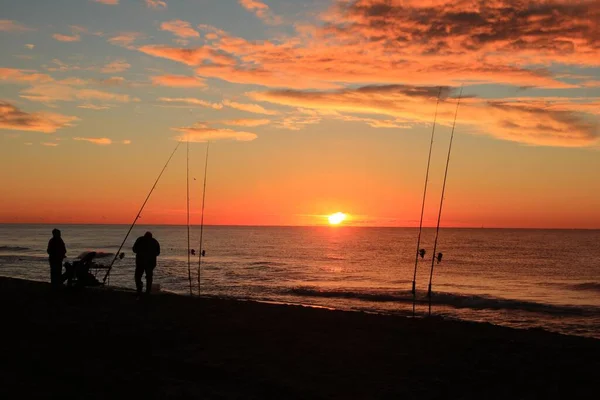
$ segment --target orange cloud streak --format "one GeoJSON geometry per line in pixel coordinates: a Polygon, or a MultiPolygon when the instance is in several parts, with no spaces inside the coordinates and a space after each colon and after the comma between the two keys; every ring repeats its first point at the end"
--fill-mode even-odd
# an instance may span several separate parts
{"type": "Polygon", "coordinates": [[[64,115],[55,113],[46,113],[42,112],[34,113],[28,113],[21,110],[6,101],[0,101],[0,129],[41,132],[44,133],[52,133],[61,128],[71,126],[73,122],[78,121],[77,117],[64,115]]]}

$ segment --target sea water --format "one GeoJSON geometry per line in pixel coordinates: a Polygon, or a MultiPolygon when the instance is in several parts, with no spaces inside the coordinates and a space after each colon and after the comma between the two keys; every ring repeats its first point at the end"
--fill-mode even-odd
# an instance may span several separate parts
{"type": "MultiPolygon", "coordinates": [[[[412,285],[416,250],[417,228],[307,227],[244,227],[204,226],[203,248],[206,252],[200,271],[201,295],[320,306],[342,309],[408,315],[412,314],[412,285]]],[[[464,229],[440,229],[438,251],[443,253],[442,262],[433,261],[432,314],[451,318],[479,321],[520,328],[541,328],[562,333],[600,338],[600,230],[464,229]]],[[[115,254],[130,227],[121,225],[0,225],[0,275],[49,282],[49,270],[46,248],[53,227],[61,229],[68,253],[67,261],[71,261],[83,251],[90,250],[115,254]]],[[[136,226],[122,248],[126,256],[115,263],[109,282],[111,286],[134,288],[133,276],[135,257],[131,249],[136,238],[150,230],[162,246],[154,281],[164,290],[186,295],[190,292],[190,273],[193,293],[198,293],[199,238],[200,228],[191,227],[191,247],[195,251],[188,274],[187,231],[186,226],[136,226]]],[[[427,289],[432,265],[434,229],[424,229],[421,245],[427,252],[417,265],[417,315],[426,315],[428,311],[427,289]]],[[[109,265],[112,256],[97,261],[109,265]]],[[[104,270],[97,276],[102,281],[104,270]]]]}

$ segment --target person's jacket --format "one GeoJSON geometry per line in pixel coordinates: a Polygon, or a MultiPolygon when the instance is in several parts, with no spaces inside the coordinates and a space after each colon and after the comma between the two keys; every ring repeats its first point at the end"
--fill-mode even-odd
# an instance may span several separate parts
{"type": "Polygon", "coordinates": [[[133,252],[136,253],[136,263],[148,263],[154,266],[156,265],[156,259],[159,254],[160,256],[160,245],[156,239],[142,236],[137,239],[133,247],[133,252]]]}
{"type": "Polygon", "coordinates": [[[64,241],[59,237],[52,237],[48,243],[47,253],[49,254],[49,258],[52,259],[61,260],[65,258],[66,254],[66,247],[64,241]]]}

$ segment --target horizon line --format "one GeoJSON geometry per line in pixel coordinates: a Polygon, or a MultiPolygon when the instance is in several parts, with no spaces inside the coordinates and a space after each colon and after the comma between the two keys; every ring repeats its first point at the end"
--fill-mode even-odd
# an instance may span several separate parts
{"type": "MultiPolygon", "coordinates": [[[[403,229],[418,229],[418,226],[395,226],[359,225],[339,225],[333,226],[328,224],[314,225],[269,225],[235,224],[204,224],[204,227],[237,227],[258,228],[262,227],[269,228],[317,228],[322,227],[334,229],[355,228],[380,228],[403,229]]],[[[440,229],[499,229],[514,230],[518,229],[527,230],[600,230],[600,227],[591,228],[573,227],[507,227],[463,226],[441,226],[440,229]]],[[[126,223],[89,223],[83,222],[79,223],[51,222],[0,222],[0,225],[56,225],[77,226],[81,225],[94,226],[129,226],[132,224],[126,223]]],[[[188,225],[184,224],[176,224],[159,223],[155,224],[136,224],[136,226],[145,226],[184,227],[188,225]]],[[[424,229],[435,229],[437,226],[423,226],[424,229]]],[[[200,227],[200,224],[190,224],[190,227],[200,227]]]]}

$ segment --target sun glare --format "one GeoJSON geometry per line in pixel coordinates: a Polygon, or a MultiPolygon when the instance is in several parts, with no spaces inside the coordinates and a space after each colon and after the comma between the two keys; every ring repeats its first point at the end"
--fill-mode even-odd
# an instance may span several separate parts
{"type": "Polygon", "coordinates": [[[338,225],[346,219],[346,214],[345,214],[341,212],[337,212],[328,216],[328,220],[331,225],[338,225]]]}

